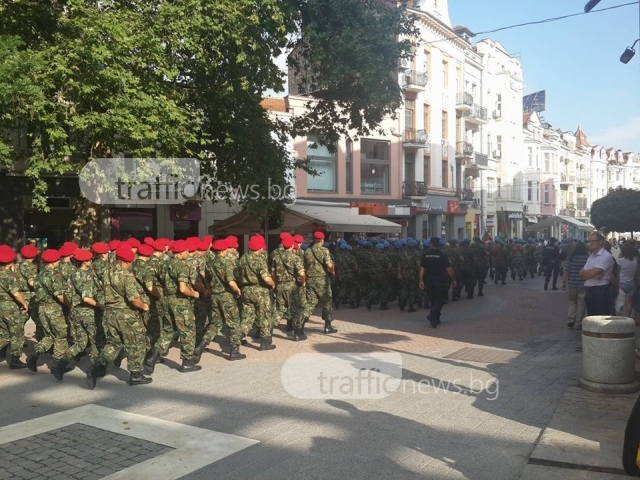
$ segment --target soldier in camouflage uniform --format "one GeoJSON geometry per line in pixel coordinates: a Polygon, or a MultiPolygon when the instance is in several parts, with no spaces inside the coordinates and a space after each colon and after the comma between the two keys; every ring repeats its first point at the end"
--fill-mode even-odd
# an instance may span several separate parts
{"type": "Polygon", "coordinates": [[[513,238],[507,238],[507,242],[504,246],[507,255],[508,261],[508,270],[511,270],[512,279],[515,279],[514,273],[514,264],[513,266],[515,244],[513,238]]]}
{"type": "Polygon", "coordinates": [[[345,242],[341,242],[336,257],[337,276],[340,280],[340,288],[337,294],[336,304],[336,308],[339,308],[340,304],[344,302],[348,302],[350,308],[356,308],[356,287],[355,285],[358,268],[357,262],[351,246],[345,242]]]}
{"type": "Polygon", "coordinates": [[[275,296],[275,317],[274,324],[278,325],[283,318],[287,319],[287,323],[291,322],[294,332],[293,341],[304,341],[308,337],[304,334],[302,320],[302,306],[300,295],[299,284],[305,284],[306,278],[303,262],[293,249],[294,239],[290,236],[285,236],[282,240],[282,251],[275,250],[276,254],[272,264],[272,273],[276,283],[275,296]]]}
{"type": "MultiPolygon", "coordinates": [[[[457,244],[457,239],[453,238],[449,242],[449,246],[443,250],[444,254],[448,257],[452,268],[453,268],[457,282],[456,286],[452,288],[451,300],[456,301],[459,299],[465,280],[463,273],[463,258],[461,250],[457,244]]],[[[446,287],[445,291],[448,298],[448,291],[449,287],[446,287]]]]}
{"type": "Polygon", "coordinates": [[[210,323],[204,337],[208,345],[221,330],[224,322],[229,329],[230,354],[228,360],[242,360],[247,356],[240,353],[239,348],[242,342],[243,335],[240,316],[236,299],[241,297],[241,291],[236,282],[233,265],[226,257],[228,250],[227,242],[223,240],[218,240],[213,243],[212,247],[215,253],[213,257],[209,256],[206,263],[207,275],[210,279],[210,288],[211,302],[210,323]]]}
{"type": "Polygon", "coordinates": [[[462,265],[461,272],[462,278],[456,277],[458,284],[463,283],[468,299],[473,299],[474,291],[477,280],[477,271],[475,255],[474,251],[471,248],[471,240],[468,238],[464,238],[460,250],[460,254],[462,258],[462,265]]]}
{"type": "Polygon", "coordinates": [[[7,347],[9,351],[7,362],[11,370],[24,368],[28,366],[20,360],[24,339],[24,317],[29,309],[27,301],[22,296],[16,276],[12,270],[12,264],[16,257],[15,253],[7,246],[0,251],[0,349],[7,347]]]}
{"type": "Polygon", "coordinates": [[[514,239],[514,245],[512,251],[512,263],[511,272],[512,280],[515,280],[517,276],[519,280],[523,280],[524,265],[523,246],[523,242],[519,239],[514,239]]]}
{"type": "Polygon", "coordinates": [[[247,335],[254,322],[258,322],[261,343],[260,350],[263,351],[275,349],[275,345],[272,344],[272,315],[270,291],[276,287],[269,273],[265,251],[265,241],[261,236],[255,235],[249,241],[249,251],[242,256],[239,261],[239,267],[243,290],[242,299],[243,304],[241,322],[243,333],[247,335]]]}
{"type": "Polygon", "coordinates": [[[418,301],[418,292],[417,292],[419,280],[418,270],[419,266],[419,260],[408,247],[404,246],[398,241],[393,244],[397,249],[397,244],[400,244],[400,249],[398,269],[398,279],[401,283],[399,298],[399,307],[402,312],[408,304],[408,312],[416,312],[414,306],[418,301]]]}
{"type": "Polygon", "coordinates": [[[89,344],[91,347],[90,357],[94,363],[99,355],[99,350],[96,340],[96,325],[95,318],[97,310],[104,310],[103,306],[96,300],[98,291],[93,271],[91,267],[93,255],[89,250],[79,249],[74,252],[73,259],[80,263],[71,280],[73,289],[69,299],[72,306],[69,316],[70,325],[74,326],[76,330],[76,343],[70,347],[68,357],[75,357],[77,362],[89,344]]]}
{"type": "Polygon", "coordinates": [[[172,322],[178,334],[178,340],[181,346],[181,355],[182,361],[181,372],[185,373],[200,370],[201,366],[197,365],[194,361],[196,343],[195,321],[193,299],[197,299],[201,294],[189,287],[191,280],[189,276],[189,269],[185,262],[188,254],[188,247],[186,241],[182,240],[173,241],[171,248],[173,255],[168,261],[164,269],[164,292],[167,298],[167,304],[172,322]]]}
{"type": "MultiPolygon", "coordinates": [[[[475,268],[475,272],[478,288],[478,296],[484,296],[483,290],[486,283],[486,279],[488,266],[487,252],[479,236],[474,237],[474,242],[470,247],[473,255],[475,268]]],[[[473,289],[470,294],[473,296],[473,289]]]]}
{"type": "Polygon", "coordinates": [[[496,241],[492,253],[494,268],[495,266],[494,283],[497,284],[500,280],[503,286],[505,285],[510,261],[509,254],[503,241],[496,237],[496,241]]]}
{"type": "Polygon", "coordinates": [[[206,279],[204,258],[199,250],[202,242],[198,237],[192,237],[187,239],[188,253],[185,263],[187,265],[189,273],[189,287],[193,290],[199,292],[199,297],[193,301],[194,319],[196,342],[193,359],[197,365],[200,361],[201,357],[206,347],[206,342],[204,339],[204,332],[208,325],[207,317],[209,313],[207,309],[207,305],[206,298],[210,295],[206,286],[206,279]]]}
{"type": "Polygon", "coordinates": [[[536,253],[535,240],[531,238],[527,240],[527,243],[524,247],[524,272],[525,278],[528,272],[533,279],[535,276],[537,264],[536,253]]]}
{"type": "Polygon", "coordinates": [[[120,248],[116,251],[116,264],[108,269],[105,273],[105,313],[104,318],[107,328],[107,343],[91,367],[87,380],[87,384],[91,389],[95,388],[97,379],[105,375],[108,363],[113,362],[124,348],[127,361],[127,367],[130,373],[128,384],[131,386],[151,383],[152,379],[143,374],[143,362],[145,357],[146,331],[140,313],[149,311],[149,305],[143,302],[140,296],[137,284],[133,274],[129,271],[135,255],[128,245],[120,248]]]}
{"type": "Polygon", "coordinates": [[[51,371],[57,379],[61,380],[69,360],[67,356],[69,352],[68,333],[68,326],[63,308],[70,309],[71,305],[65,293],[68,289],[58,269],[60,257],[60,252],[56,250],[45,250],[40,257],[45,266],[39,273],[35,286],[35,300],[38,306],[39,315],[45,331],[45,337],[36,344],[34,353],[28,357],[27,362],[28,367],[31,371],[36,372],[38,358],[41,354],[47,352],[53,345],[53,355],[54,361],[51,371]]]}
{"type": "MultiPolygon", "coordinates": [[[[108,257],[109,255],[109,247],[106,243],[100,242],[95,242],[91,248],[94,255],[92,262],[92,267],[97,286],[96,299],[100,304],[104,304],[104,274],[110,265],[108,257]]],[[[103,310],[98,309],[95,313],[96,333],[96,344],[100,350],[106,343],[106,339],[105,330],[103,326],[103,310]]]]}
{"type": "Polygon", "coordinates": [[[44,331],[37,314],[37,310],[34,299],[34,290],[37,277],[37,269],[35,261],[38,251],[36,247],[32,245],[24,245],[21,250],[21,254],[22,260],[17,264],[16,269],[21,294],[29,306],[29,314],[22,315],[26,323],[31,316],[36,326],[35,337],[37,341],[41,340],[44,335],[44,331]]]}
{"type": "Polygon", "coordinates": [[[307,322],[317,305],[322,308],[322,318],[325,322],[324,333],[326,334],[337,333],[337,330],[331,326],[332,318],[332,298],[330,280],[335,274],[335,266],[332,261],[329,251],[322,246],[324,239],[324,233],[319,231],[314,233],[314,244],[305,251],[304,262],[305,271],[307,276],[306,292],[307,296],[307,302],[305,306],[303,323],[307,322]]]}
{"type": "Polygon", "coordinates": [[[160,297],[160,294],[156,287],[156,279],[154,271],[150,263],[151,258],[153,258],[155,252],[153,247],[143,244],[137,248],[138,257],[133,262],[130,270],[137,282],[139,294],[142,301],[150,307],[148,311],[141,314],[147,334],[147,342],[145,346],[146,352],[152,351],[151,346],[156,344],[160,335],[160,325],[155,305],[160,297]]]}
{"type": "Polygon", "coordinates": [[[372,242],[360,240],[359,246],[355,251],[356,262],[358,265],[358,269],[356,287],[356,306],[359,307],[362,298],[368,298],[371,287],[371,276],[372,250],[373,246],[372,242]]]}
{"type": "Polygon", "coordinates": [[[368,310],[370,310],[375,298],[380,302],[379,310],[389,310],[387,305],[389,298],[389,293],[386,279],[392,271],[392,265],[388,257],[384,252],[385,248],[383,242],[378,242],[376,245],[370,272],[371,276],[372,287],[365,303],[368,310]]]}

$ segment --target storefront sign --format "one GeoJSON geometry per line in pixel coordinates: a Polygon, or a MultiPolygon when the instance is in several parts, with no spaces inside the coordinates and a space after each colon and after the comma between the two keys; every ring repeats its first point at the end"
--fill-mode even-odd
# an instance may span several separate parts
{"type": "Polygon", "coordinates": [[[492,215],[487,215],[485,226],[489,228],[490,227],[494,227],[495,225],[495,217],[492,215]]]}
{"type": "Polygon", "coordinates": [[[432,214],[443,214],[445,210],[444,211],[444,207],[437,207],[431,205],[431,204],[427,204],[422,207],[429,213],[432,214]]]}
{"type": "Polygon", "coordinates": [[[509,212],[508,215],[508,220],[522,220],[522,213],[520,212],[509,212]]]}
{"type": "Polygon", "coordinates": [[[447,202],[447,213],[450,214],[459,214],[461,213],[459,207],[459,203],[460,202],[451,200],[447,202]]]}

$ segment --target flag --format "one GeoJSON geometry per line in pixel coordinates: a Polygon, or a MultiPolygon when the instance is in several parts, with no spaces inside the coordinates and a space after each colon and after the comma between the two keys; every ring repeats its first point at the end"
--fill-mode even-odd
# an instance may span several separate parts
{"type": "Polygon", "coordinates": [[[482,242],[485,243],[486,243],[492,239],[492,238],[486,230],[485,228],[484,233],[482,238],[482,242]]]}

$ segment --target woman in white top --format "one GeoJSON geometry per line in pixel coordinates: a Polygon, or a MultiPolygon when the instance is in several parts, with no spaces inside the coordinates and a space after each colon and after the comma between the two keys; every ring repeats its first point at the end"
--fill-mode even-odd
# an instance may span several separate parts
{"type": "Polygon", "coordinates": [[[635,280],[634,282],[638,267],[637,251],[630,242],[625,242],[620,249],[620,255],[617,261],[619,267],[619,288],[626,294],[625,303],[624,316],[629,317],[632,309],[633,295],[635,291],[635,280]]]}

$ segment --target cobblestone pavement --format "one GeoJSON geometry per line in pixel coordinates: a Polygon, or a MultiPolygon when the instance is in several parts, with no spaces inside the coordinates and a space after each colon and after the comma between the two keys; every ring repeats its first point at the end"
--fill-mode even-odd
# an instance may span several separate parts
{"type": "Polygon", "coordinates": [[[211,344],[210,352],[203,357],[203,371],[189,374],[178,373],[178,352],[174,349],[165,364],[157,367],[152,385],[132,388],[126,385],[127,371],[110,367],[110,373],[93,392],[84,388],[85,360],[59,384],[43,365],[36,376],[28,372],[10,372],[4,364],[0,366],[0,386],[3,392],[0,425],[6,425],[91,403],[258,440],[258,444],[184,477],[190,479],[273,479],[290,478],[313,479],[346,477],[353,479],[425,478],[518,479],[538,437],[550,418],[567,386],[578,382],[580,333],[565,329],[567,298],[563,291],[543,291],[541,277],[486,288],[484,297],[446,304],[438,329],[429,328],[423,311],[405,314],[392,307],[389,311],[335,310],[337,335],[322,335],[319,317],[311,318],[308,341],[294,344],[281,333],[276,333],[274,352],[259,352],[255,344],[242,349],[249,357],[243,362],[227,362],[220,352],[226,345],[211,344]],[[397,390],[382,399],[295,399],[282,387],[281,372],[284,361],[295,353],[397,352],[402,354],[402,382],[397,390]],[[469,346],[516,351],[517,357],[508,363],[489,364],[443,358],[469,346]]]}

